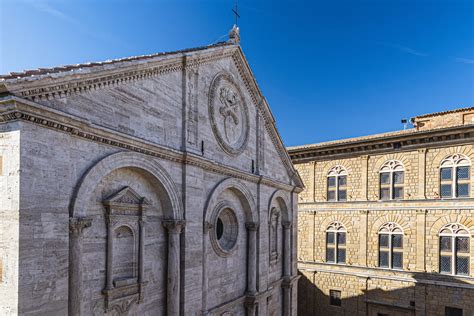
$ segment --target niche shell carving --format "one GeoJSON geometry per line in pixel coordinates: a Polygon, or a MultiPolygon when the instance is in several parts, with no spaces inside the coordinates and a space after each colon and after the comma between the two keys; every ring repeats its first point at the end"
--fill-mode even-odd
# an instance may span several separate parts
{"type": "Polygon", "coordinates": [[[241,153],[245,148],[247,144],[249,131],[249,124],[248,109],[239,87],[234,82],[231,76],[225,73],[219,73],[213,80],[211,84],[209,96],[209,116],[213,132],[219,144],[226,153],[235,156],[241,153]]]}

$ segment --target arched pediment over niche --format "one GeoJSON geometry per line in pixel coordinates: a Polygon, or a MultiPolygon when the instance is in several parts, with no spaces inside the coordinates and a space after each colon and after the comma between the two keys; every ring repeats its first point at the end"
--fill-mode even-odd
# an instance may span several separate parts
{"type": "Polygon", "coordinates": [[[157,189],[163,198],[162,203],[165,217],[172,219],[183,219],[184,215],[181,197],[177,188],[173,181],[165,169],[157,162],[142,154],[131,152],[118,152],[105,157],[90,168],[81,179],[76,187],[75,193],[70,205],[70,217],[87,217],[86,209],[88,201],[93,192],[102,179],[113,171],[122,168],[133,168],[138,169],[150,175],[157,182],[157,189]]]}

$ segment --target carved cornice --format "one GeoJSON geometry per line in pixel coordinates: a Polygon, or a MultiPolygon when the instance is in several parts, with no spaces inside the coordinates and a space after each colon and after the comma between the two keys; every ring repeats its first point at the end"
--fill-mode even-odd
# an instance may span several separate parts
{"type": "Polygon", "coordinates": [[[426,152],[426,148],[453,146],[466,143],[471,143],[474,139],[474,124],[459,126],[422,131],[416,131],[400,135],[388,135],[375,139],[370,139],[351,141],[325,145],[313,148],[301,148],[289,149],[289,155],[294,163],[304,163],[312,161],[324,161],[330,159],[339,159],[353,157],[362,155],[367,156],[386,153],[395,153],[407,151],[417,151],[421,153],[426,152]]]}
{"type": "MultiPolygon", "coordinates": [[[[91,127],[77,119],[67,119],[46,108],[33,109],[43,114],[31,113],[28,111],[18,109],[19,102],[14,107],[4,112],[0,112],[0,124],[17,121],[22,121],[34,124],[95,142],[119,148],[144,154],[158,158],[170,161],[187,164],[201,168],[208,171],[251,182],[258,184],[260,180],[262,184],[287,191],[292,191],[295,187],[270,178],[259,176],[217,163],[206,159],[188,152],[182,152],[159,145],[150,143],[124,134],[91,127]]],[[[302,188],[296,188],[296,192],[301,192],[302,188]]],[[[31,108],[28,104],[27,107],[31,108]]]]}
{"type": "MultiPolygon", "coordinates": [[[[31,81],[22,81],[20,88],[15,89],[15,84],[12,84],[12,93],[22,97],[33,101],[57,99],[76,94],[92,91],[145,79],[173,72],[182,71],[183,69],[182,54],[177,57],[166,61],[160,59],[144,64],[134,63],[131,65],[123,67],[118,66],[110,70],[103,69],[87,74],[81,74],[81,78],[79,79],[67,75],[53,79],[38,79],[31,81]]],[[[218,52],[213,51],[205,55],[192,56],[188,56],[188,61],[186,67],[193,68],[220,59],[232,56],[234,49],[224,49],[218,52]]]]}

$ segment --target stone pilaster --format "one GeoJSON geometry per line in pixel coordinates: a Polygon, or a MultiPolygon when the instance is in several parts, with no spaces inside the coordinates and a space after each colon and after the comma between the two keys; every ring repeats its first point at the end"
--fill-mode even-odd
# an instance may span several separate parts
{"type": "Polygon", "coordinates": [[[426,154],[427,150],[424,148],[418,150],[418,177],[417,181],[418,185],[418,194],[417,198],[421,199],[425,199],[426,197],[426,183],[425,179],[426,179],[425,175],[426,171],[426,154]]]}
{"type": "Polygon", "coordinates": [[[163,221],[163,225],[168,231],[168,262],[167,295],[167,315],[171,316],[180,315],[180,292],[179,294],[180,286],[180,235],[185,225],[185,220],[167,220],[163,221]]]}
{"type": "Polygon", "coordinates": [[[365,155],[361,157],[361,184],[361,200],[366,201],[368,200],[368,160],[369,156],[365,155]]]}
{"type": "Polygon", "coordinates": [[[425,237],[426,215],[427,211],[423,209],[416,211],[416,254],[417,252],[416,259],[416,271],[426,272],[426,252],[425,237]]]}
{"type": "Polygon", "coordinates": [[[248,243],[249,247],[248,252],[248,277],[247,292],[250,294],[255,294],[257,291],[256,285],[257,275],[257,239],[256,234],[257,236],[258,223],[251,222],[246,223],[246,227],[248,231],[248,243]]]}
{"type": "Polygon", "coordinates": [[[360,210],[359,213],[360,228],[359,245],[359,265],[363,266],[367,266],[367,249],[368,221],[368,215],[369,211],[367,210],[360,210]]]}
{"type": "Polygon", "coordinates": [[[69,315],[75,316],[77,315],[81,315],[82,289],[82,267],[83,247],[82,243],[83,237],[83,230],[91,226],[91,219],[83,218],[70,218],[69,223],[69,238],[70,242],[69,249],[70,249],[69,256],[69,300],[68,309],[69,315]]]}

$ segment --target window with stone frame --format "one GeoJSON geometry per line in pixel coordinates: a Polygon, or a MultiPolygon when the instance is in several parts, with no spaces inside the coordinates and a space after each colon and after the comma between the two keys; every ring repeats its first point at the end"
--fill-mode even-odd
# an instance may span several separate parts
{"type": "Polygon", "coordinates": [[[278,258],[278,232],[279,222],[280,212],[276,209],[278,208],[273,207],[271,210],[270,215],[269,227],[270,241],[270,259],[271,261],[279,259],[278,258]]]}
{"type": "Polygon", "coordinates": [[[381,168],[379,174],[379,183],[380,187],[379,198],[381,200],[399,200],[404,198],[404,167],[402,163],[396,160],[391,160],[384,163],[381,168]]]}
{"type": "Polygon", "coordinates": [[[337,290],[330,290],[330,305],[335,306],[341,306],[342,304],[342,302],[341,291],[337,290]]]}
{"type": "Polygon", "coordinates": [[[332,222],[328,227],[326,231],[326,262],[331,263],[346,264],[346,230],[344,226],[339,222],[332,222]]]}
{"type": "Polygon", "coordinates": [[[471,164],[470,161],[466,156],[459,154],[454,154],[443,159],[440,165],[440,198],[453,198],[470,197],[471,164]]]}
{"type": "Polygon", "coordinates": [[[378,263],[379,267],[393,269],[403,269],[403,231],[400,226],[393,222],[389,222],[382,225],[378,232],[379,244],[379,258],[378,263]]]}
{"type": "Polygon", "coordinates": [[[342,166],[338,165],[330,169],[327,176],[327,201],[347,201],[347,178],[348,174],[346,169],[342,166]]]}
{"type": "Polygon", "coordinates": [[[439,271],[444,274],[459,275],[464,275],[468,276],[470,272],[470,235],[466,227],[460,224],[453,223],[445,225],[440,231],[439,236],[439,248],[440,252],[439,259],[439,271]]]}

